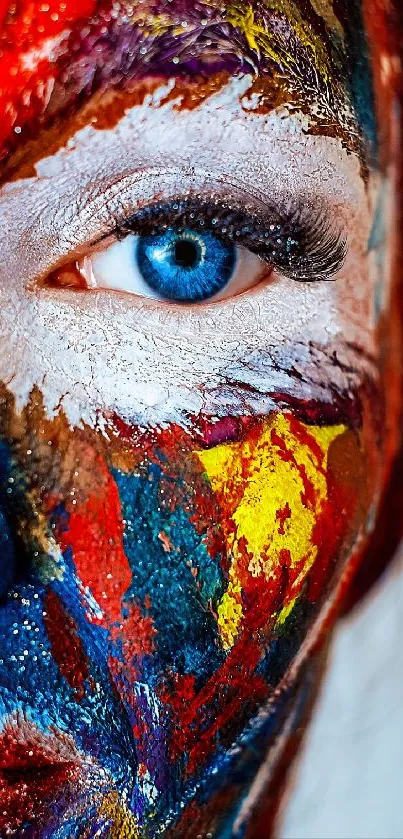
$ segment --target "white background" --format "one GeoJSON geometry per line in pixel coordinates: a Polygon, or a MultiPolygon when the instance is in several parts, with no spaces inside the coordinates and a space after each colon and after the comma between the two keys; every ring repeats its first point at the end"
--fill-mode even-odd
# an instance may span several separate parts
{"type": "Polygon", "coordinates": [[[403,839],[403,547],[399,557],[364,601],[340,626],[333,647],[329,670],[303,753],[279,835],[279,839],[403,839]]]}

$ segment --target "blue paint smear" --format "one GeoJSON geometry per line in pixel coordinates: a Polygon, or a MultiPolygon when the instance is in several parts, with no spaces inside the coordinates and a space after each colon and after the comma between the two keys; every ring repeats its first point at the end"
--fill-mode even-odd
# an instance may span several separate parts
{"type": "MultiPolygon", "coordinates": [[[[146,615],[146,596],[151,598],[150,614],[158,634],[156,638],[157,650],[152,659],[152,668],[156,674],[170,667],[180,674],[191,674],[203,683],[215,672],[225,656],[219,645],[217,623],[211,607],[216,604],[224,592],[224,581],[218,557],[213,560],[190,518],[193,510],[186,483],[167,477],[159,465],[151,465],[145,475],[124,474],[116,469],[113,473],[121,500],[124,528],[124,549],[132,571],[132,583],[125,596],[126,601],[136,600],[146,615]],[[170,551],[165,550],[160,537],[161,532],[165,534],[173,547],[170,551]]],[[[152,682],[152,672],[147,675],[152,682]]]]}
{"type": "Polygon", "coordinates": [[[7,513],[12,504],[13,483],[10,483],[10,478],[14,482],[10,452],[8,446],[4,443],[0,441],[0,599],[6,594],[14,579],[16,574],[16,565],[15,548],[12,535],[12,531],[8,519],[7,513]]]}
{"type": "Polygon", "coordinates": [[[375,111],[375,100],[369,50],[360,3],[355,1],[348,3],[342,19],[346,37],[345,44],[339,45],[344,57],[346,83],[353,108],[367,144],[369,158],[368,163],[376,165],[379,151],[379,142],[375,111]]]}

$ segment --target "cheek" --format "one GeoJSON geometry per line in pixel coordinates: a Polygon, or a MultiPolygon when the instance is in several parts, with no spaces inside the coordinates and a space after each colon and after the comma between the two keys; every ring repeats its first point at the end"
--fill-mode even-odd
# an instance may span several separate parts
{"type": "MultiPolygon", "coordinates": [[[[47,493],[43,500],[64,558],[72,562],[81,590],[89,596],[81,600],[88,622],[104,627],[110,639],[109,661],[112,668],[124,668],[129,683],[136,679],[144,656],[153,654],[154,672],[163,676],[167,669],[205,681],[238,644],[249,643],[257,662],[266,656],[265,675],[271,683],[271,667],[278,678],[287,668],[314,619],[338,579],[358,535],[363,532],[371,502],[364,463],[366,456],[360,434],[342,425],[310,426],[290,415],[274,414],[262,420],[224,420],[214,426],[213,434],[224,441],[206,446],[198,431],[191,435],[174,427],[158,434],[158,440],[115,446],[108,463],[89,448],[73,479],[61,477],[61,491],[47,493]],[[274,655],[267,657],[269,639],[280,639],[274,655]]],[[[204,430],[204,442],[210,434],[204,430]]]]}
{"type": "MultiPolygon", "coordinates": [[[[69,769],[68,782],[53,765],[48,777],[48,795],[62,801],[60,790],[68,783],[79,819],[88,820],[88,800],[97,814],[116,787],[128,798],[136,787],[135,811],[153,813],[156,799],[162,819],[166,816],[163,796],[157,797],[175,775],[180,786],[197,782],[235,742],[269,700],[274,702],[273,717],[284,712],[274,697],[286,674],[297,674],[302,654],[316,640],[329,606],[365,532],[376,473],[368,471],[369,420],[353,429],[345,421],[318,425],[278,411],[261,418],[229,417],[218,421],[200,420],[185,431],[175,424],[146,431],[127,425],[118,417],[105,423],[102,433],[72,427],[62,416],[48,421],[37,393],[21,416],[13,414],[10,400],[6,422],[11,449],[12,502],[6,511],[22,557],[15,582],[0,607],[0,632],[4,647],[0,699],[5,735],[15,751],[7,752],[7,769],[22,763],[20,742],[35,766],[64,739],[69,769]],[[18,713],[21,703],[32,732],[21,728],[18,713]]],[[[36,779],[29,789],[32,800],[48,801],[36,779]]],[[[18,803],[18,788],[13,786],[14,803],[18,803]]]]}
{"type": "Polygon", "coordinates": [[[191,431],[174,426],[141,433],[118,420],[107,432],[108,442],[91,432],[71,431],[65,420],[46,421],[39,403],[13,453],[24,465],[22,474],[9,468],[12,484],[4,474],[5,485],[12,488],[11,496],[5,496],[5,510],[30,559],[34,557],[34,571],[44,585],[76,575],[79,587],[75,595],[90,623],[104,627],[113,642],[120,640],[139,656],[155,650],[161,666],[182,664],[190,673],[206,666],[200,651],[192,663],[191,646],[207,645],[199,629],[207,628],[213,644],[227,654],[241,638],[259,629],[269,634],[297,629],[300,639],[341,570],[358,535],[362,534],[381,485],[380,448],[373,411],[365,410],[362,430],[353,430],[346,424],[309,424],[290,414],[273,413],[265,418],[229,418],[200,424],[191,431]],[[294,612],[306,604],[310,618],[296,622],[294,612]],[[192,640],[185,638],[192,624],[192,640]]]}

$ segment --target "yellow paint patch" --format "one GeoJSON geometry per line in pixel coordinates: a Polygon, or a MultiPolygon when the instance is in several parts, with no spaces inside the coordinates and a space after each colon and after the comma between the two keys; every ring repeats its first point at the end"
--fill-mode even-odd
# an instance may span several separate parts
{"type": "Polygon", "coordinates": [[[228,22],[243,33],[248,43],[249,47],[257,52],[260,50],[256,38],[257,35],[261,34],[261,29],[255,24],[255,20],[253,8],[250,6],[244,10],[234,6],[229,9],[227,16],[228,22]]]}
{"type": "Polygon", "coordinates": [[[261,433],[256,438],[238,443],[223,444],[211,449],[196,453],[223,511],[224,529],[231,560],[228,587],[218,607],[218,623],[223,645],[227,650],[235,643],[243,619],[242,593],[246,554],[247,574],[253,577],[264,576],[267,581],[276,579],[284,563],[284,551],[288,552],[290,568],[295,569],[296,580],[277,619],[283,623],[294,606],[296,589],[306,577],[317,556],[318,550],[312,539],[314,526],[327,500],[327,485],[326,474],[328,450],[333,440],[345,432],[346,426],[313,427],[299,423],[300,435],[292,433],[290,419],[285,415],[277,414],[262,424],[261,433]]]}
{"type": "MultiPolygon", "coordinates": [[[[275,62],[287,67],[299,75],[298,64],[293,54],[289,49],[285,40],[277,33],[271,30],[264,23],[260,23],[256,20],[252,4],[246,0],[242,2],[238,2],[229,5],[225,13],[227,21],[244,34],[250,48],[254,50],[257,54],[261,53],[275,62]]],[[[266,9],[273,12],[286,17],[293,28],[301,44],[306,48],[313,59],[317,70],[326,84],[331,77],[329,59],[321,39],[315,34],[293,0],[267,0],[266,9]]]]}
{"type": "Polygon", "coordinates": [[[104,797],[98,815],[105,818],[110,819],[112,823],[109,829],[108,835],[109,839],[139,839],[139,834],[137,824],[133,815],[119,797],[117,791],[112,791],[104,797]]]}
{"type": "Polygon", "coordinates": [[[225,15],[227,22],[244,34],[250,48],[258,54],[262,54],[276,63],[281,62],[290,69],[295,63],[295,59],[281,48],[278,42],[278,38],[265,27],[256,22],[253,9],[249,3],[232,4],[226,11],[225,15]]]}

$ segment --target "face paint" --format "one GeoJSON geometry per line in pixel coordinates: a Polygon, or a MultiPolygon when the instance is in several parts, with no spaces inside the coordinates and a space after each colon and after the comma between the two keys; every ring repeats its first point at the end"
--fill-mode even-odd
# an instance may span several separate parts
{"type": "MultiPolygon", "coordinates": [[[[96,4],[90,0],[84,8],[70,1],[54,8],[30,7],[19,15],[11,11],[3,23],[3,100],[6,117],[0,137],[6,151],[19,144],[21,132],[28,138],[51,115],[74,108],[94,91],[128,87],[133,80],[147,76],[184,78],[186,82],[180,94],[184,107],[189,106],[189,77],[196,77],[199,82],[213,76],[216,84],[237,73],[251,73],[255,76],[244,106],[264,113],[284,105],[288,111],[309,114],[311,132],[338,137],[358,151],[359,134],[354,123],[354,110],[369,140],[373,137],[374,129],[366,45],[359,6],[347,9],[342,2],[337,15],[329,3],[314,3],[302,12],[296,0],[284,2],[227,4],[222,7],[215,3],[199,3],[196,8],[176,8],[175,4],[121,4],[118,10],[107,5],[92,17],[96,4]],[[89,18],[88,24],[83,27],[83,18],[89,18]]],[[[200,97],[200,84],[195,100],[200,97]]]]}
{"type": "MultiPolygon", "coordinates": [[[[197,802],[202,813],[205,800],[222,789],[233,799],[248,792],[254,774],[243,754],[245,773],[241,788],[234,791],[230,780],[241,755],[232,746],[240,735],[257,750],[260,737],[265,750],[267,733],[290,702],[295,726],[299,718],[294,690],[282,683],[289,666],[300,669],[295,658],[329,591],[329,586],[345,565],[347,552],[365,522],[367,499],[354,493],[354,478],[365,469],[360,433],[344,424],[316,426],[279,412],[254,420],[241,418],[186,432],[174,426],[148,433],[111,423],[107,441],[88,431],[71,430],[61,419],[47,420],[37,396],[18,420],[10,403],[5,428],[15,427],[15,438],[9,442],[6,508],[30,561],[22,577],[7,594],[2,607],[3,669],[10,684],[18,684],[18,694],[3,697],[6,726],[3,742],[11,745],[7,765],[9,783],[3,793],[3,829],[23,824],[31,814],[32,798],[21,800],[18,769],[41,779],[44,759],[51,795],[42,799],[43,824],[60,824],[80,836],[91,812],[95,824],[107,826],[106,801],[118,800],[125,819],[144,831],[179,820],[178,831],[188,821],[172,803],[172,784],[181,805],[197,802]],[[74,755],[53,764],[52,751],[69,731],[74,755]],[[18,730],[22,695],[27,730],[18,730]],[[60,800],[56,817],[52,812],[55,795],[60,800]],[[284,685],[277,700],[274,689],[284,685]]],[[[43,796],[34,783],[32,797],[43,796]]]]}
{"type": "Polygon", "coordinates": [[[68,4],[6,15],[3,26],[5,74],[0,237],[4,256],[0,274],[5,351],[0,361],[0,521],[3,544],[0,611],[0,834],[73,837],[254,837],[265,798],[267,829],[313,704],[336,614],[371,534],[397,443],[398,375],[389,358],[399,339],[397,318],[389,316],[394,294],[390,243],[384,232],[391,205],[388,179],[376,168],[371,82],[360,9],[315,0],[306,7],[292,1],[263,4],[152,4],[96,9],[68,4]],[[214,271],[225,252],[249,280],[192,298],[193,270],[200,281],[212,242],[214,271]],[[138,259],[136,284],[126,285],[141,240],[165,279],[156,296],[138,259]],[[183,257],[183,242],[196,244],[190,265],[183,257]],[[175,294],[186,270],[187,296],[175,294]],[[352,61],[354,43],[360,43],[360,61],[352,61]]]}

